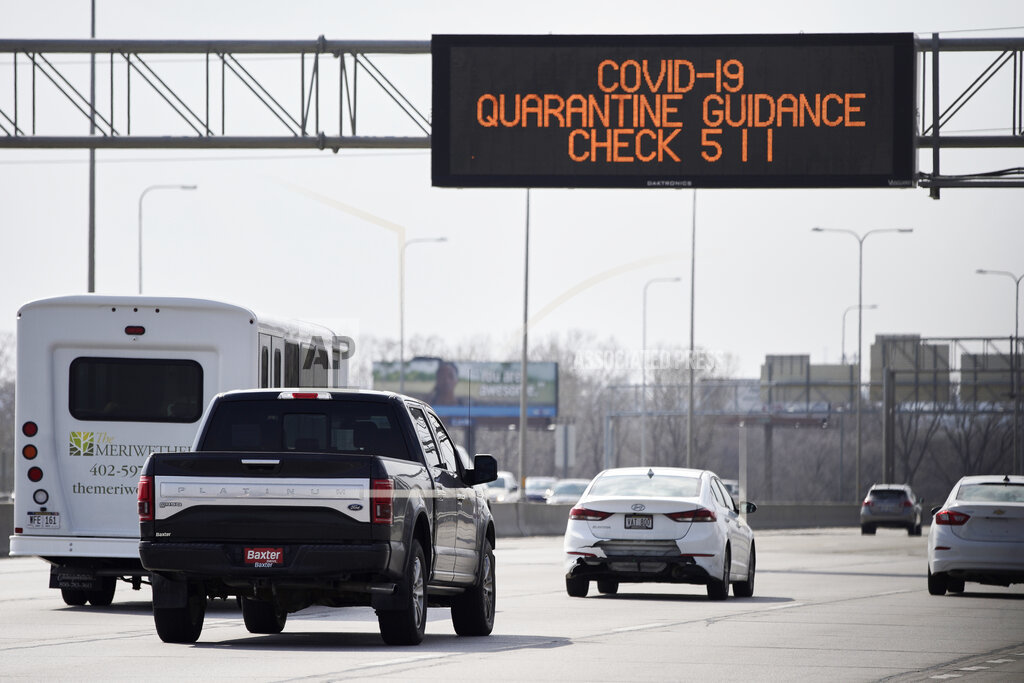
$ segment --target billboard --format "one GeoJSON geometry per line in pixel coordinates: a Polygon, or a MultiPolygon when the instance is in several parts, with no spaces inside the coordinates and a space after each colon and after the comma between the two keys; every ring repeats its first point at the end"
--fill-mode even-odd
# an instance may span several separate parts
{"type": "Polygon", "coordinates": [[[915,177],[914,34],[900,34],[841,34],[658,36],[622,35],[434,35],[431,46],[433,71],[432,178],[435,187],[850,187],[913,186],[915,177]]]}
{"type": "MultiPolygon", "coordinates": [[[[438,358],[415,358],[405,364],[405,394],[424,400],[434,408],[438,415],[453,425],[464,425],[479,418],[518,418],[520,409],[521,362],[493,362],[449,361],[438,358]]],[[[557,362],[530,362],[527,366],[527,418],[553,418],[557,416],[557,362]]],[[[396,362],[373,362],[373,389],[398,392],[400,387],[400,364],[396,362]]]]}

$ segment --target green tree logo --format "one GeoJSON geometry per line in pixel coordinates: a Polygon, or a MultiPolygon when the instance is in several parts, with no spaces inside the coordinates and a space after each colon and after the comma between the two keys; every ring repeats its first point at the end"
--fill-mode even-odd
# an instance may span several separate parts
{"type": "Polygon", "coordinates": [[[95,456],[95,450],[94,433],[90,432],[70,432],[69,449],[71,456],[95,456]]]}

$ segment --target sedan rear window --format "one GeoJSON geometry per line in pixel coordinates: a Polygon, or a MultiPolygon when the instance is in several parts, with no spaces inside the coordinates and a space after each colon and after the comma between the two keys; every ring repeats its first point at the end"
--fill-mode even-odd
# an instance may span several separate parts
{"type": "Polygon", "coordinates": [[[964,484],[957,495],[958,500],[970,502],[1011,502],[1024,503],[1024,485],[1003,483],[994,483],[964,484]]]}
{"type": "Polygon", "coordinates": [[[907,498],[906,492],[902,490],[884,489],[879,490],[872,490],[869,495],[872,499],[881,500],[903,500],[907,498]]]}
{"type": "Polygon", "coordinates": [[[644,473],[636,475],[606,476],[595,481],[589,495],[594,496],[661,497],[696,497],[700,491],[700,478],[673,476],[657,476],[650,477],[644,473]]]}

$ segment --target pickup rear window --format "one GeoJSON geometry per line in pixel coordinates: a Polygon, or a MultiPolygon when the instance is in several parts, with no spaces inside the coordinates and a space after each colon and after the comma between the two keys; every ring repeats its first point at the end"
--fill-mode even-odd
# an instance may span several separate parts
{"type": "Polygon", "coordinates": [[[291,400],[275,400],[225,401],[216,407],[208,422],[200,449],[206,451],[275,452],[289,451],[378,455],[406,460],[412,459],[399,428],[392,405],[374,402],[301,399],[291,400]]]}

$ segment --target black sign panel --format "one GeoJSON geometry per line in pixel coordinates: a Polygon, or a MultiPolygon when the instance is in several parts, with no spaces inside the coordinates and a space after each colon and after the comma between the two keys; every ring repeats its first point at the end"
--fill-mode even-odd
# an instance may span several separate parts
{"type": "Polygon", "coordinates": [[[432,175],[435,186],[491,187],[867,187],[913,185],[915,168],[914,69],[914,34],[801,34],[795,35],[653,36],[586,36],[437,35],[432,40],[433,78],[432,175]]]}

